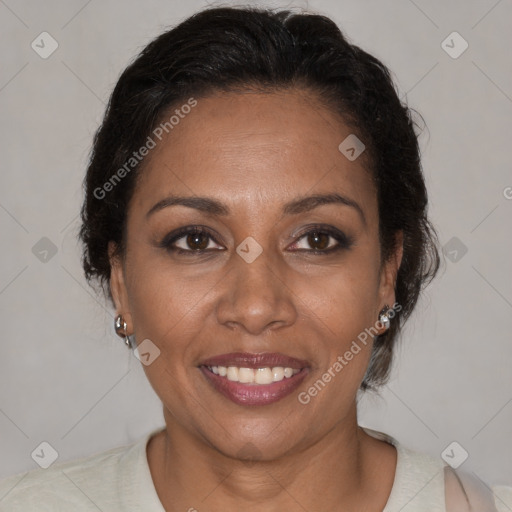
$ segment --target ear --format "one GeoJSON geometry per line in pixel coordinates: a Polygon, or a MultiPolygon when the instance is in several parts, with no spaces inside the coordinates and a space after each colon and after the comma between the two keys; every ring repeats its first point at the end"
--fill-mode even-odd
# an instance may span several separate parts
{"type": "Polygon", "coordinates": [[[379,291],[379,312],[386,305],[391,307],[395,302],[395,288],[398,271],[401,264],[403,253],[403,231],[398,231],[395,237],[395,244],[393,252],[382,265],[380,278],[379,291]]]}
{"type": "Polygon", "coordinates": [[[121,314],[127,325],[127,333],[133,332],[133,324],[129,305],[127,289],[126,289],[124,268],[121,256],[117,253],[117,245],[112,240],[108,244],[108,252],[111,272],[110,273],[110,289],[114,302],[117,314],[121,314]]]}

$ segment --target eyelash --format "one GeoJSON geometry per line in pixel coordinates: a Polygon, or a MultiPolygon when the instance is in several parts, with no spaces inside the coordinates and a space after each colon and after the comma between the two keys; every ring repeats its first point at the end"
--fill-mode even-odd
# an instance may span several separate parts
{"type": "MultiPolygon", "coordinates": [[[[342,232],[336,229],[326,226],[316,225],[308,226],[307,230],[298,235],[298,237],[294,244],[301,240],[308,235],[313,233],[317,234],[326,234],[333,238],[338,244],[327,249],[296,249],[292,252],[304,252],[316,255],[329,255],[343,250],[347,250],[351,248],[353,244],[353,239],[342,232]]],[[[189,249],[185,250],[174,246],[177,241],[190,234],[196,234],[205,235],[218,245],[221,245],[216,240],[214,235],[206,228],[202,226],[188,226],[179,229],[168,234],[164,238],[157,246],[179,255],[194,256],[200,256],[212,251],[212,249],[205,249],[197,250],[189,249]]],[[[219,249],[213,249],[213,251],[222,251],[219,249]]]]}

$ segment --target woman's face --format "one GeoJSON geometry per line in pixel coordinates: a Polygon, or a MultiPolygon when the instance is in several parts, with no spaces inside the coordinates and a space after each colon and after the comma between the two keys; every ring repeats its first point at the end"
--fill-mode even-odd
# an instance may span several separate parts
{"type": "Polygon", "coordinates": [[[126,251],[122,261],[112,257],[112,291],[117,306],[137,340],[158,348],[161,354],[143,369],[162,402],[168,428],[199,440],[234,458],[249,446],[267,460],[314,444],[341,422],[354,420],[356,394],[368,365],[372,342],[358,343],[360,351],[349,360],[344,356],[365,329],[374,327],[382,306],[394,303],[394,282],[400,256],[381,265],[376,192],[362,156],[351,162],[337,147],[353,132],[309,93],[290,90],[277,93],[224,93],[197,100],[196,105],[150,153],[128,210],[126,251]],[[229,367],[250,367],[250,371],[226,370],[227,376],[216,375],[229,367]],[[180,230],[200,225],[202,232],[189,234],[180,230]],[[316,392],[305,394],[324,374],[323,385],[317,383],[316,392]],[[187,205],[171,201],[171,197],[189,198],[187,205]],[[329,195],[331,199],[315,201],[309,197],[329,195]]]}

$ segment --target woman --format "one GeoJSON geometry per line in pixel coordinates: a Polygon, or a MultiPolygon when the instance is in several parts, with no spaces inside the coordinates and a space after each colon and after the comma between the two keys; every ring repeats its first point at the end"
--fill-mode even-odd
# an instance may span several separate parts
{"type": "Polygon", "coordinates": [[[468,510],[467,498],[481,510],[508,510],[502,496],[512,497],[512,488],[501,488],[499,500],[475,488],[471,481],[446,469],[444,462],[408,450],[387,435],[357,426],[357,391],[377,388],[387,381],[396,337],[415,305],[423,286],[433,278],[439,265],[435,234],[427,217],[427,198],[410,110],[400,103],[386,68],[377,59],[348,43],[334,23],[325,17],[250,9],[217,8],[200,12],[151,42],[119,78],[94,145],[85,183],[86,196],[82,211],[83,265],[87,279],[101,281],[116,310],[116,330],[135,351],[152,386],[162,402],[166,426],[132,445],[10,478],[1,485],[2,510],[146,511],[197,510],[311,510],[420,511],[468,510]]]}

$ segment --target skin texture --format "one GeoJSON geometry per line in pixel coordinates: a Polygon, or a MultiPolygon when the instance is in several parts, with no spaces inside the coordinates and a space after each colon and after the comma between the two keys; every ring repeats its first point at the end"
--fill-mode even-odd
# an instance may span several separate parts
{"type": "Polygon", "coordinates": [[[376,192],[363,155],[351,163],[337,148],[352,131],[341,119],[321,105],[310,90],[289,90],[277,92],[221,93],[198,99],[198,104],[152,151],[129,206],[125,255],[116,257],[111,243],[111,288],[118,313],[122,314],[138,343],[147,338],[160,348],[161,355],[143,370],[163,404],[166,429],[151,439],[146,450],[155,488],[166,510],[301,510],[335,510],[382,511],[392,488],[396,464],[396,449],[367,435],[357,426],[356,395],[369,362],[371,342],[305,406],[296,398],[326,372],[365,328],[375,325],[380,309],[395,302],[394,285],[401,258],[400,248],[389,261],[381,263],[376,192]],[[271,405],[238,406],[213,389],[197,366],[206,358],[232,352],[278,352],[309,361],[309,373],[299,390],[271,405]],[[151,207],[171,194],[214,198],[229,208],[229,215],[215,216],[181,205],[169,206],[146,216],[151,207]],[[363,215],[351,206],[330,203],[299,214],[283,215],[283,204],[301,196],[337,192],[360,205],[363,215]],[[174,244],[190,252],[201,243],[211,252],[180,255],[158,245],[172,230],[189,225],[204,225],[215,236],[188,244],[186,235],[174,244]],[[351,246],[330,254],[314,254],[313,249],[338,245],[333,237],[308,243],[308,227],[315,224],[340,230],[353,240],[351,246]],[[249,235],[264,249],[255,262],[247,263],[234,250],[249,235]],[[259,461],[241,461],[240,453],[250,450],[259,461]]]}

